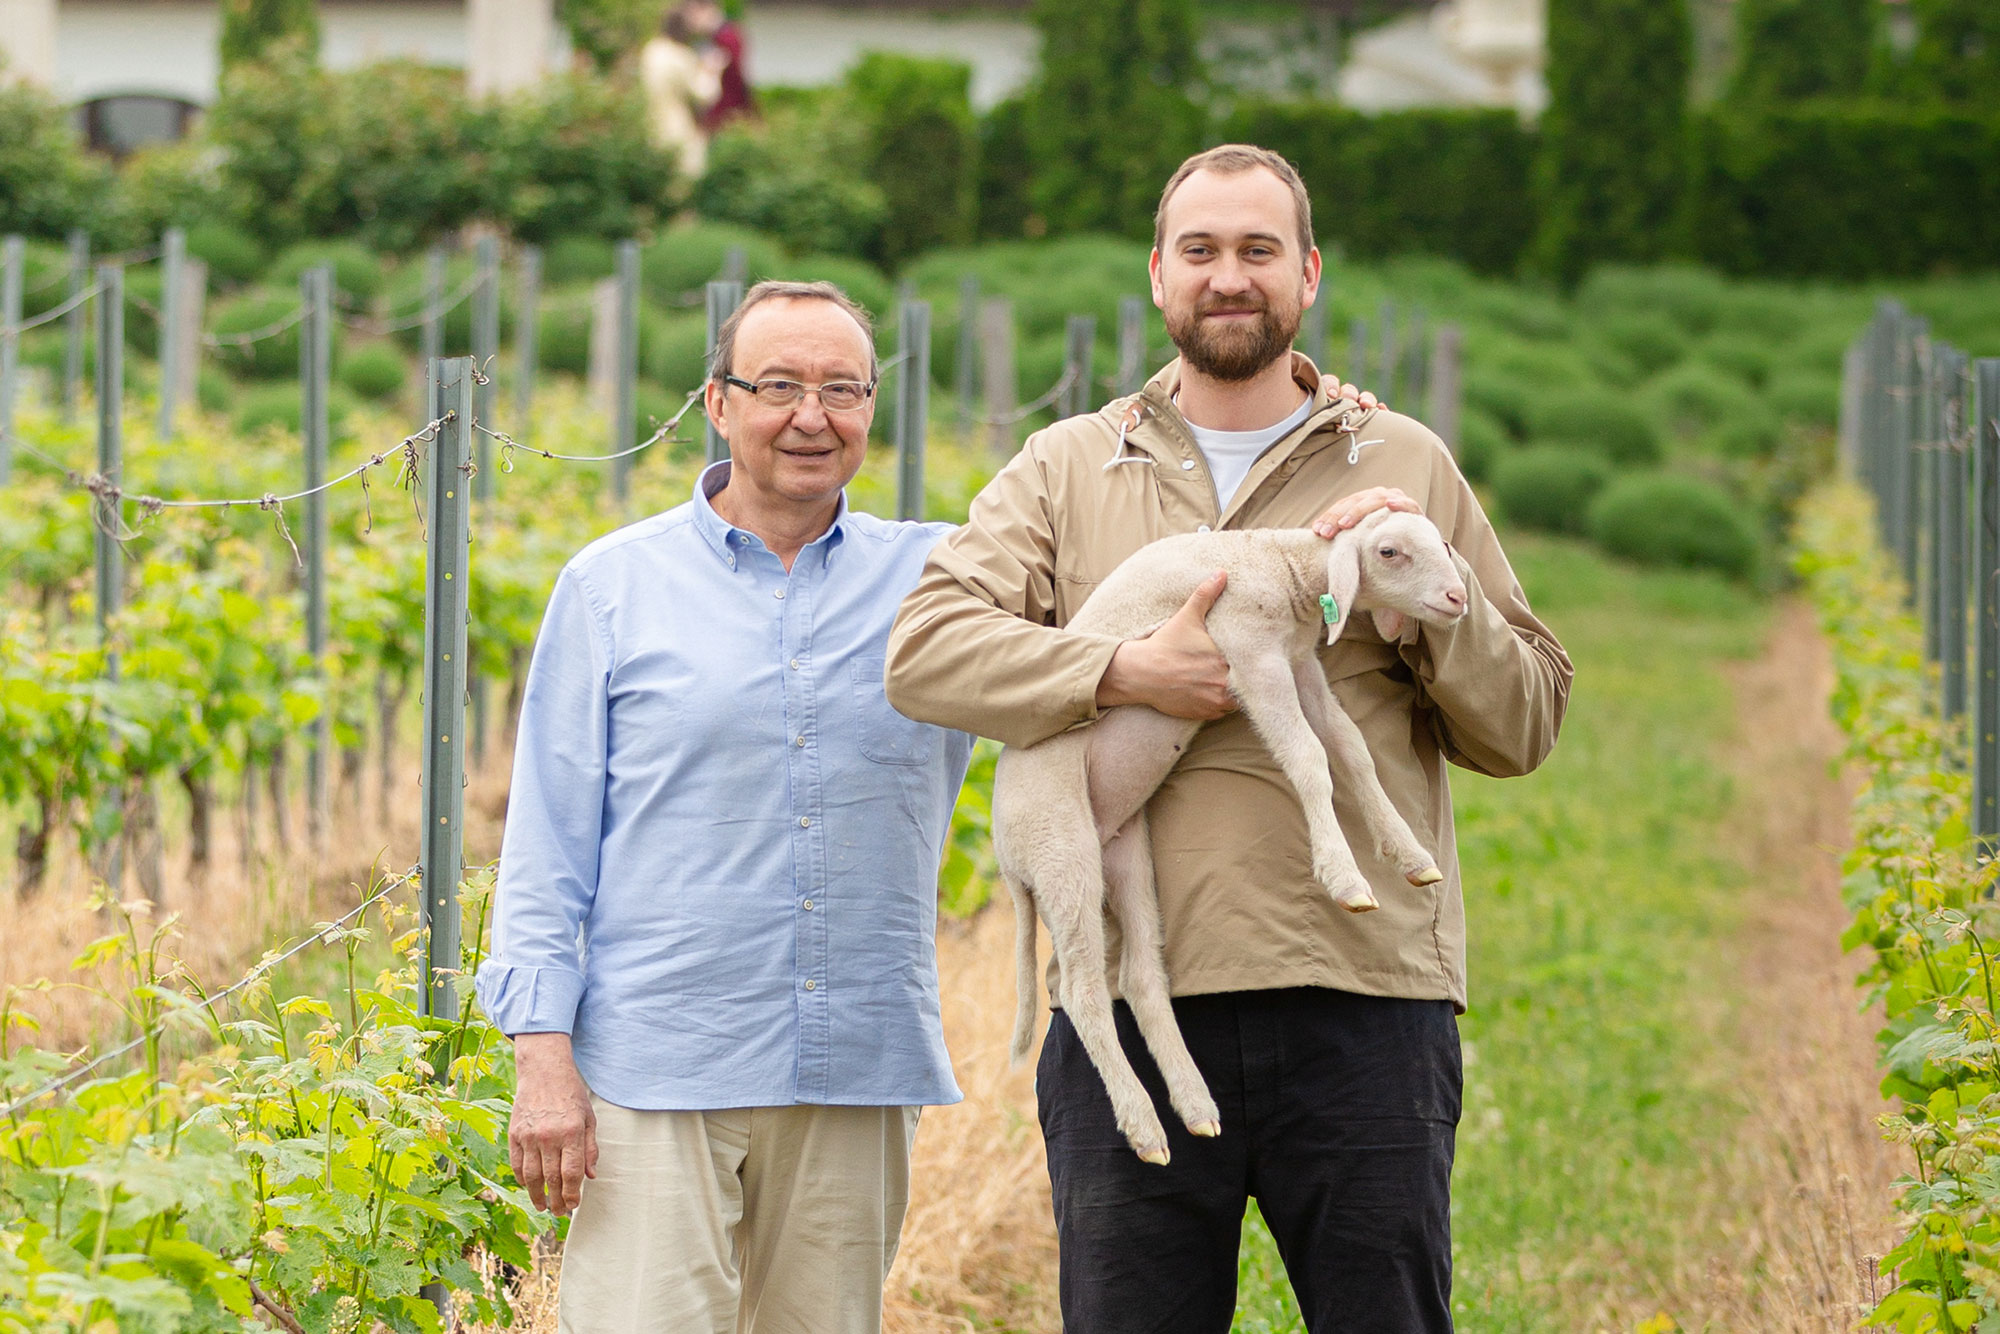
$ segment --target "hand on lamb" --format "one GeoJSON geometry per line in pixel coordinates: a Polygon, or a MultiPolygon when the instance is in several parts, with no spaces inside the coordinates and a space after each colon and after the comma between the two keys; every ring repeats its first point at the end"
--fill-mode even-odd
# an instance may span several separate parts
{"type": "Polygon", "coordinates": [[[1391,487],[1373,487],[1354,493],[1335,502],[1310,525],[1320,537],[1330,539],[1343,529],[1351,528],[1368,514],[1377,510],[1386,509],[1422,515],[1422,508],[1417,502],[1399,489],[1391,487]]]}
{"type": "Polygon", "coordinates": [[[1197,587],[1180,609],[1149,635],[1120,644],[1098,685],[1095,699],[1100,709],[1126,704],[1143,704],[1172,717],[1208,721],[1237,710],[1238,705],[1229,688],[1229,664],[1206,630],[1205,618],[1227,584],[1227,575],[1219,571],[1197,587]]]}

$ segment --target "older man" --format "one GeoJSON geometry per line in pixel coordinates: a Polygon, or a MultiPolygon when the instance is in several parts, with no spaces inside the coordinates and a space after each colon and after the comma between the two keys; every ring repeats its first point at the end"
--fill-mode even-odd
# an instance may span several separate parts
{"type": "Polygon", "coordinates": [[[959,1100],[941,1033],[934,951],[936,870],[971,738],[898,715],[881,691],[886,637],[897,604],[946,526],[890,523],[847,510],[843,489],[864,460],[878,372],[867,316],[832,285],[761,282],[719,333],[705,404],[731,455],[703,472],[690,502],[597,540],[564,567],[548,606],[524,696],[500,871],[494,953],[477,978],[481,1004],[516,1045],[519,1086],[510,1135],[514,1171],[538,1202],[574,1217],[561,1272],[560,1328],[588,1334],[871,1334],[906,1206],[909,1150],[920,1106],[959,1100]]]}
{"type": "MultiPolygon", "coordinates": [[[[1207,721],[1147,809],[1177,1018],[1221,1111],[1221,1137],[1198,1140],[1169,1119],[1169,1164],[1141,1163],[1117,1129],[1102,1083],[1059,1007],[1043,1047],[1037,1082],[1060,1244],[1060,1298],[1068,1334],[1151,1331],[1222,1334],[1232,1322],[1240,1223],[1253,1196],[1273,1230],[1312,1332],[1450,1330],[1449,1180],[1462,1086],[1455,1012],[1464,1007],[1464,920],[1445,763],[1503,775],[1532,770],[1553,746],[1572,678],[1567,656],[1534,616],[1478,504],[1439,439],[1413,420],[1331,396],[1291,343],[1322,274],[1303,183],[1282,156],[1237,144],[1192,157],[1165,187],[1157,213],[1151,288],[1181,355],[1136,395],[1038,434],[974,501],[968,524],[937,546],[891,637],[888,696],[911,717],[1029,744],[1127,703],[1207,721]],[[1383,642],[1363,618],[1321,657],[1335,694],[1366,737],[1387,794],[1437,855],[1444,883],[1415,889],[1358,838],[1354,849],[1382,907],[1359,917],[1341,912],[1313,876],[1303,811],[1266,748],[1232,706],[1226,664],[1205,632],[1202,614],[1224,589],[1218,577],[1149,638],[1123,641],[1063,629],[1099,580],[1142,543],[1182,531],[1317,524],[1324,535],[1383,505],[1427,512],[1452,544],[1473,608],[1458,626],[1383,642]]],[[[1162,1083],[1121,1003],[1120,1040],[1163,1107],[1162,1083]]],[[[1344,827],[1362,827],[1344,791],[1336,799],[1344,827]]]]}

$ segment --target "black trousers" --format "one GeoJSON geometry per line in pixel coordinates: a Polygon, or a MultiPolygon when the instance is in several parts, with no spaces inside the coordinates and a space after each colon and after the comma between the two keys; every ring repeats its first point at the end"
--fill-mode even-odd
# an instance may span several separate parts
{"type": "Polygon", "coordinates": [[[1193,1138],[1173,1114],[1160,1076],[1123,1001],[1116,1006],[1120,1040],[1167,1126],[1171,1161],[1165,1168],[1141,1162],[1116,1128],[1105,1088],[1065,1013],[1055,1012],[1040,1059],[1036,1081],[1060,1246],[1060,1299],[1066,1334],[1227,1334],[1234,1313],[1240,1228],[1248,1200],[1255,1197],[1277,1243],[1310,1334],[1450,1334],[1449,1182],[1463,1082],[1457,1026],[1451,1002],[1370,997],[1316,987],[1177,998],[1173,1004],[1187,1044],[1221,1110],[1222,1135],[1215,1139],[1193,1138]]]}

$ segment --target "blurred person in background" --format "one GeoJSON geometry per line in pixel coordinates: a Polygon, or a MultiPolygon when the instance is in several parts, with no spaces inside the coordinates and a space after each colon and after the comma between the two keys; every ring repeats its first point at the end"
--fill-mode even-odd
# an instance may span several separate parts
{"type": "Polygon", "coordinates": [[[720,92],[709,107],[703,121],[703,128],[711,135],[738,116],[755,116],[756,107],[747,79],[744,38],[740,25],[731,19],[717,0],[691,0],[688,9],[696,30],[720,55],[720,92]]]}
{"type": "Polygon", "coordinates": [[[645,44],[640,54],[640,76],[647,103],[649,132],[656,145],[674,150],[680,171],[689,178],[699,177],[704,171],[708,134],[703,121],[722,92],[722,74],[726,56],[717,47],[698,52],[696,44],[702,40],[699,24],[701,4],[680,3],[665,11],[659,32],[645,44]]]}

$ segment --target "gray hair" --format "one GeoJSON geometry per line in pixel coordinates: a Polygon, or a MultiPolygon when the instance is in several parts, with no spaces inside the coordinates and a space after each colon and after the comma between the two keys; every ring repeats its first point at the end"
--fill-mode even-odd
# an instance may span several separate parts
{"type": "Polygon", "coordinates": [[[765,280],[753,285],[719,331],[708,369],[710,381],[721,382],[732,370],[734,344],[737,332],[747,313],[758,305],[771,300],[820,300],[830,302],[853,318],[860,328],[868,345],[870,382],[880,377],[871,319],[866,311],[834,283],[823,281],[803,282],[799,281],[765,280]]]}

